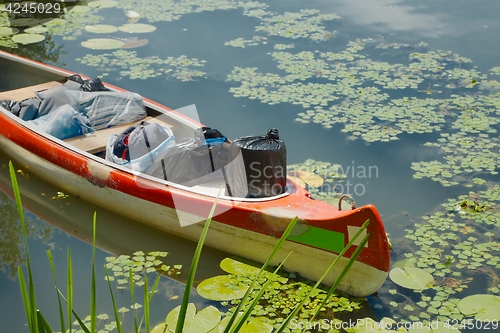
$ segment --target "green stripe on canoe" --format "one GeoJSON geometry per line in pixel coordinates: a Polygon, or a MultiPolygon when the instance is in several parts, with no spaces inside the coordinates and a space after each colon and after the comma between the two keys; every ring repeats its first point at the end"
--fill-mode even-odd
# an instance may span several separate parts
{"type": "Polygon", "coordinates": [[[344,234],[337,232],[323,229],[311,226],[307,226],[307,230],[306,230],[299,235],[291,235],[287,238],[293,241],[307,245],[313,246],[319,248],[338,253],[342,251],[344,247],[344,234]]]}

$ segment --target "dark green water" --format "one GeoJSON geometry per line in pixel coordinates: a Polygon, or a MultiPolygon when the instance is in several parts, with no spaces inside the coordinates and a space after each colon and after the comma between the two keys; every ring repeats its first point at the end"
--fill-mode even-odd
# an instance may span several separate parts
{"type": "MultiPolygon", "coordinates": [[[[267,26],[263,18],[245,15],[242,5],[230,10],[220,10],[222,4],[235,5],[233,1],[215,1],[200,12],[189,12],[198,8],[192,0],[190,9],[176,20],[166,21],[152,15],[149,20],[142,15],[139,22],[156,26],[155,32],[142,34],[114,33],[99,35],[84,31],[68,35],[76,38],[68,40],[57,34],[44,33],[47,39],[41,43],[2,49],[90,76],[103,75],[104,68],[93,67],[76,60],[87,55],[98,56],[109,54],[114,50],[92,50],[82,47],[80,43],[90,38],[127,38],[131,36],[149,39],[149,44],[128,51],[143,59],[154,56],[161,58],[184,56],[206,61],[203,66],[194,68],[205,73],[184,82],[171,73],[145,79],[132,79],[118,69],[110,70],[104,80],[174,108],[195,104],[202,123],[221,130],[229,138],[262,133],[275,126],[286,144],[289,164],[302,163],[308,159],[340,164],[345,171],[349,167],[376,167],[378,172],[368,177],[358,177],[347,172],[351,183],[358,186],[357,205],[372,203],[376,205],[395,244],[393,260],[398,261],[414,246],[404,237],[425,214],[430,214],[450,198],[499,185],[499,177],[480,170],[479,176],[488,182],[485,186],[464,187],[478,174],[469,171],[457,172],[454,176],[462,179],[459,185],[448,187],[428,177],[413,179],[412,162],[443,160],[444,152],[422,145],[427,142],[439,142],[440,133],[454,133],[453,122],[460,118],[460,111],[450,110],[453,115],[431,133],[399,133],[397,141],[386,142],[365,140],[353,132],[343,133],[344,121],[325,128],[322,124],[296,122],[298,114],[314,108],[285,102],[273,105],[261,102],[262,94],[255,99],[237,97],[229,90],[240,87],[240,82],[249,82],[248,77],[228,82],[228,77],[236,67],[246,68],[257,67],[257,74],[271,73],[285,76],[282,65],[289,64],[272,58],[271,52],[281,52],[273,47],[277,44],[295,45],[282,51],[290,54],[332,52],[341,53],[350,42],[371,38],[373,42],[363,44],[364,50],[357,52],[373,62],[379,61],[390,65],[390,81],[396,80],[396,64],[408,64],[410,55],[415,52],[428,53],[441,50],[470,59],[472,63],[448,61],[450,57],[439,57],[439,64],[468,71],[456,80],[445,81],[445,73],[439,73],[440,78],[425,75],[434,71],[433,63],[412,74],[423,79],[418,88],[390,89],[367,78],[358,87],[377,86],[381,93],[389,94],[380,104],[389,105],[391,101],[405,97],[420,99],[431,98],[444,101],[453,95],[478,97],[498,93],[498,86],[485,90],[478,86],[468,89],[465,84],[475,78],[483,83],[500,79],[491,69],[500,65],[498,55],[500,50],[499,23],[500,3],[494,0],[478,2],[450,0],[420,2],[389,0],[267,1],[269,17],[307,9],[318,9],[311,17],[336,13],[341,19],[324,20],[312,28],[304,23],[307,16],[296,18],[297,24],[288,29],[311,30],[305,38],[285,38],[287,27],[279,37],[269,31],[256,31],[256,27],[267,26]],[[240,38],[250,40],[259,35],[255,46],[235,47],[223,43],[240,38]],[[310,37],[320,31],[325,40],[316,40],[310,37]],[[431,90],[443,92],[425,96],[431,90]],[[480,79],[477,71],[489,77],[480,79]],[[450,83],[456,84],[454,89],[445,86],[450,83]]],[[[33,225],[37,226],[30,243],[37,273],[37,287],[41,304],[55,301],[51,275],[46,261],[45,248],[52,248],[64,274],[66,249],[69,245],[75,260],[74,267],[80,271],[78,285],[83,297],[81,313],[86,312],[90,277],[91,246],[72,236],[72,232],[88,230],[94,210],[98,210],[98,220],[105,223],[98,235],[109,248],[102,248],[117,254],[134,252],[149,242],[163,248],[149,249],[170,251],[172,263],[183,263],[186,269],[194,245],[178,239],[163,241],[166,236],[153,231],[73,198],[57,201],[49,198],[58,189],[23,178],[27,191],[32,192],[33,211],[42,211],[40,218],[30,214],[33,225]],[[78,215],[78,223],[73,220],[72,215],[78,215]],[[126,240],[114,241],[117,236],[126,240]],[[124,233],[115,234],[118,228],[124,233]]],[[[14,205],[7,196],[2,196],[0,202],[2,210],[2,256],[4,271],[0,277],[0,315],[2,326],[14,332],[23,330],[25,319],[17,284],[11,271],[22,261],[14,205]]],[[[139,13],[161,12],[161,6],[153,0],[145,9],[132,1],[124,2],[130,7],[102,9],[95,13],[102,18],[82,24],[106,24],[118,26],[128,22],[123,10],[133,10],[139,13]]],[[[378,316],[409,316],[402,309],[404,302],[395,307],[390,305],[394,284],[390,282],[382,288],[379,299],[372,298],[378,316]]],[[[208,276],[217,269],[216,265],[222,254],[209,251],[199,273],[208,276]]],[[[487,276],[477,275],[463,296],[474,293],[487,293],[487,288],[479,280],[491,282],[487,276]]],[[[355,111],[356,100],[339,85],[334,93],[340,99],[329,102],[328,107],[347,101],[355,111]]],[[[157,321],[180,301],[169,301],[167,297],[157,297],[157,321]]],[[[386,121],[379,117],[368,124],[368,131],[378,125],[403,129],[401,121],[386,121]]],[[[320,74],[323,69],[317,67],[312,77],[294,82],[322,84],[330,82],[320,74]]],[[[351,68],[357,66],[355,77],[359,80],[364,69],[373,67],[347,60],[337,60],[351,68]]],[[[488,113],[492,128],[497,128],[498,106],[488,113]]],[[[5,165],[9,158],[4,156],[1,161],[3,181],[7,181],[5,165]]],[[[272,92],[280,87],[262,84],[255,88],[272,92]]],[[[426,123],[426,119],[408,117],[410,124],[426,123]]],[[[342,114],[350,119],[350,124],[358,122],[347,111],[342,114]]],[[[151,67],[157,73],[162,73],[166,66],[151,67]]],[[[434,120],[442,116],[441,110],[436,106],[434,120]]],[[[302,62],[297,65],[297,72],[310,64],[302,62]]],[[[104,262],[105,252],[99,252],[99,264],[104,262]]],[[[498,224],[489,229],[498,236],[498,224]]],[[[175,287],[164,286],[164,290],[175,290],[175,287]]],[[[491,134],[491,138],[498,139],[498,134],[491,134]]],[[[90,233],[82,237],[88,241],[90,233]]],[[[377,75],[385,73],[382,67],[377,75]]],[[[102,293],[107,292],[103,283],[102,293]]],[[[376,110],[367,108],[366,113],[376,110]]]]}

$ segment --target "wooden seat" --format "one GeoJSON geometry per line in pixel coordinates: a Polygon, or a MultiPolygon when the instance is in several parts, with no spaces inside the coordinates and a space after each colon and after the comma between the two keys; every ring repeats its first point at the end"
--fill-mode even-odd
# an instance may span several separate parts
{"type": "MultiPolygon", "coordinates": [[[[73,146],[88,152],[92,154],[95,154],[106,150],[106,146],[108,139],[109,135],[114,134],[118,134],[120,133],[130,126],[136,125],[140,121],[135,121],[137,122],[133,122],[104,129],[96,131],[91,134],[87,134],[63,140],[67,143],[73,146]]],[[[142,120],[151,123],[160,123],[172,129],[171,125],[152,117],[148,117],[142,120]]]]}
{"type": "Polygon", "coordinates": [[[28,98],[35,98],[35,92],[49,89],[61,86],[62,83],[55,81],[50,81],[45,83],[18,89],[2,92],[0,94],[0,100],[8,100],[21,101],[28,98]]]}

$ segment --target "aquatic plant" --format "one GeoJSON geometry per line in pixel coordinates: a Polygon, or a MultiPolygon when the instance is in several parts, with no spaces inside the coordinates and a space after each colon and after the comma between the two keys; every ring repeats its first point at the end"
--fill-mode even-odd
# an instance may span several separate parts
{"type": "MultiPolygon", "coordinates": [[[[122,77],[128,77],[131,79],[146,79],[162,76],[171,77],[183,81],[190,81],[197,77],[204,77],[206,73],[196,69],[203,66],[206,61],[195,58],[189,58],[185,56],[161,58],[156,56],[144,57],[139,57],[135,51],[118,50],[111,53],[106,53],[99,55],[93,55],[89,54],[76,59],[82,63],[97,68],[103,72],[103,76],[118,69],[122,77]]],[[[121,43],[120,47],[126,43],[119,41],[121,43]]]]}

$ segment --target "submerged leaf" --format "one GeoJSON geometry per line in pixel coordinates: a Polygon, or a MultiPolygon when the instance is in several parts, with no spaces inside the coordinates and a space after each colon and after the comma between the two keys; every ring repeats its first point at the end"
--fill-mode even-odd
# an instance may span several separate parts
{"type": "Polygon", "coordinates": [[[90,39],[81,43],[81,45],[87,48],[93,49],[104,50],[113,49],[117,49],[121,47],[125,44],[124,42],[119,40],[107,38],[97,38],[93,39],[90,39]]]}
{"type": "Polygon", "coordinates": [[[125,24],[117,28],[121,31],[129,33],[147,33],[152,32],[156,30],[156,27],[152,25],[148,24],[139,24],[135,23],[137,24],[125,24]]]}

